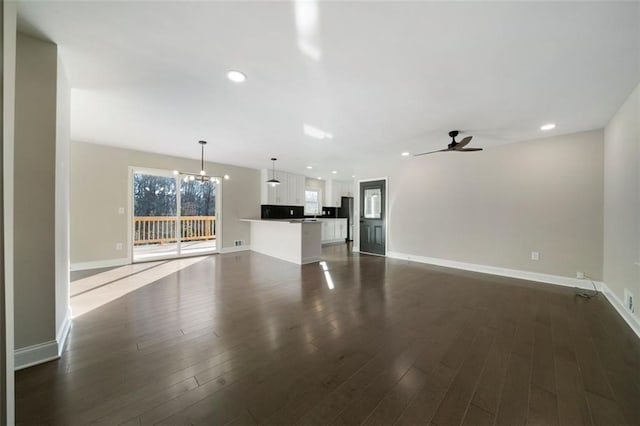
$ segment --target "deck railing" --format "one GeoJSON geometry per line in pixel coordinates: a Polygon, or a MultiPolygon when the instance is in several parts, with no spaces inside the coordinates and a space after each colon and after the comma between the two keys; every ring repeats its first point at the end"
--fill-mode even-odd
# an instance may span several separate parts
{"type": "MultiPolygon", "coordinates": [[[[176,230],[177,216],[136,216],[134,219],[134,245],[161,243],[169,243],[179,241],[176,230]]],[[[181,232],[180,237],[181,241],[187,241],[210,240],[216,238],[215,231],[215,216],[180,216],[180,226],[181,232]]]]}

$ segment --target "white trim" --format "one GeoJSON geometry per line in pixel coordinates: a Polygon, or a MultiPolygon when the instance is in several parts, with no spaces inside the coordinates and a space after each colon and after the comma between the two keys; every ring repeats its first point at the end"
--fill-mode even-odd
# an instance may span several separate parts
{"type": "Polygon", "coordinates": [[[625,321],[640,339],[640,319],[631,313],[625,308],[623,303],[618,297],[605,283],[601,283],[601,291],[607,299],[625,321]]]}
{"type": "Polygon", "coordinates": [[[58,348],[58,355],[61,356],[64,351],[65,344],[71,328],[72,321],[72,314],[70,306],[67,310],[65,317],[57,333],[56,338],[58,348]]]}
{"type": "MultiPolygon", "coordinates": [[[[128,194],[127,209],[129,213],[129,219],[127,222],[127,252],[128,264],[134,264],[134,249],[133,238],[134,228],[133,224],[135,215],[135,203],[133,189],[134,177],[135,173],[152,174],[158,176],[174,178],[178,190],[176,194],[176,229],[180,229],[181,213],[181,191],[179,190],[182,178],[182,174],[175,175],[173,170],[160,169],[136,166],[128,166],[128,194]]],[[[224,174],[221,176],[208,176],[216,179],[215,213],[216,221],[216,241],[223,242],[223,223],[222,200],[224,192],[224,174]]],[[[137,262],[140,263],[152,260],[170,260],[196,256],[200,254],[182,254],[182,240],[177,243],[177,256],[171,256],[159,254],[157,258],[140,260],[137,262]]],[[[201,255],[207,255],[221,253],[221,250],[217,248],[201,255]]]]}
{"type": "Polygon", "coordinates": [[[3,180],[3,209],[4,253],[4,317],[0,319],[0,326],[4,328],[5,345],[1,349],[4,356],[3,375],[5,380],[4,391],[2,396],[6,412],[0,415],[0,420],[5,421],[7,425],[13,425],[15,421],[15,389],[14,360],[14,295],[14,202],[14,164],[15,90],[17,20],[17,1],[5,1],[0,4],[2,11],[2,65],[3,69],[2,78],[2,120],[3,180]]]}
{"type": "Polygon", "coordinates": [[[237,246],[222,248],[219,251],[220,254],[232,253],[236,252],[249,251],[252,249],[249,245],[244,245],[242,246],[237,246]]]}
{"type": "Polygon", "coordinates": [[[341,238],[337,239],[321,241],[321,245],[330,244],[342,243],[346,243],[345,238],[341,238]]]}
{"type": "MultiPolygon", "coordinates": [[[[396,252],[388,252],[387,256],[391,258],[416,262],[458,269],[507,277],[558,285],[584,289],[592,289],[593,287],[590,280],[526,271],[503,268],[492,266],[468,263],[436,258],[410,255],[396,252]]],[[[637,317],[626,310],[623,303],[615,294],[604,282],[594,281],[596,287],[606,298],[639,338],[640,336],[640,321],[637,317]]]]}
{"type": "Polygon", "coordinates": [[[61,356],[58,353],[58,343],[54,340],[38,344],[15,350],[14,354],[15,364],[15,371],[19,370],[46,362],[57,359],[61,356]]]}
{"type": "Polygon", "coordinates": [[[72,313],[70,308],[69,308],[59,329],[56,336],[56,340],[49,341],[19,349],[14,351],[14,369],[16,371],[60,358],[64,350],[67,338],[70,332],[72,321],[72,313]]]}
{"type": "Polygon", "coordinates": [[[135,168],[129,165],[128,170],[127,202],[126,208],[127,218],[127,253],[126,251],[128,262],[129,264],[133,264],[133,250],[134,252],[133,243],[133,232],[134,224],[133,226],[134,218],[133,183],[135,168]]]}
{"type": "Polygon", "coordinates": [[[120,258],[116,259],[112,259],[95,261],[81,262],[72,263],[70,267],[70,271],[76,271],[109,267],[123,266],[131,263],[128,258],[120,258]]]}
{"type": "MultiPolygon", "coordinates": [[[[526,271],[462,262],[436,258],[410,255],[396,252],[389,252],[387,257],[452,268],[496,275],[526,280],[586,289],[593,289],[591,281],[583,279],[526,271]]],[[[600,289],[602,284],[601,282],[596,282],[596,286],[600,289]]]]}
{"type": "Polygon", "coordinates": [[[303,258],[301,262],[302,265],[319,262],[323,259],[322,258],[321,256],[311,256],[313,257],[303,258]]]}

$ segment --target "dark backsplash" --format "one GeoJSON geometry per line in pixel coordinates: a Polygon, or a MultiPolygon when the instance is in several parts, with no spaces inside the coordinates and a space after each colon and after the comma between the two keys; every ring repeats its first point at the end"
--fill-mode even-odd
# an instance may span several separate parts
{"type": "MultiPolygon", "coordinates": [[[[268,205],[267,205],[261,205],[261,219],[286,219],[295,218],[314,217],[312,216],[304,216],[304,208],[301,206],[268,205]]],[[[332,207],[323,207],[322,215],[318,215],[317,217],[334,218],[338,217],[338,208],[332,207]]]]}

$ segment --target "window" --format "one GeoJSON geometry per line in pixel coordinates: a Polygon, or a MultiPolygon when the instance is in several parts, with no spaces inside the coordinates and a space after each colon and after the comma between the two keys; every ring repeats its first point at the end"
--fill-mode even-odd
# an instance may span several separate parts
{"type": "Polygon", "coordinates": [[[380,188],[375,188],[373,189],[365,189],[364,198],[364,217],[370,219],[381,219],[381,192],[380,188]]]}
{"type": "Polygon", "coordinates": [[[314,188],[309,188],[305,190],[305,196],[304,215],[319,215],[321,208],[321,198],[320,189],[314,188]]]}

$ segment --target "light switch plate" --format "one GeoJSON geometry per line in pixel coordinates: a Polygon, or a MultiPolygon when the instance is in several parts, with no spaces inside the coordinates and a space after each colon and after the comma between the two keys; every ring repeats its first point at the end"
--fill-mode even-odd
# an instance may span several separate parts
{"type": "Polygon", "coordinates": [[[531,260],[536,261],[540,260],[539,259],[539,252],[535,251],[532,251],[531,254],[531,260]]]}
{"type": "Polygon", "coordinates": [[[123,215],[125,212],[125,208],[123,207],[119,207],[118,210],[118,214],[123,215]]]}

